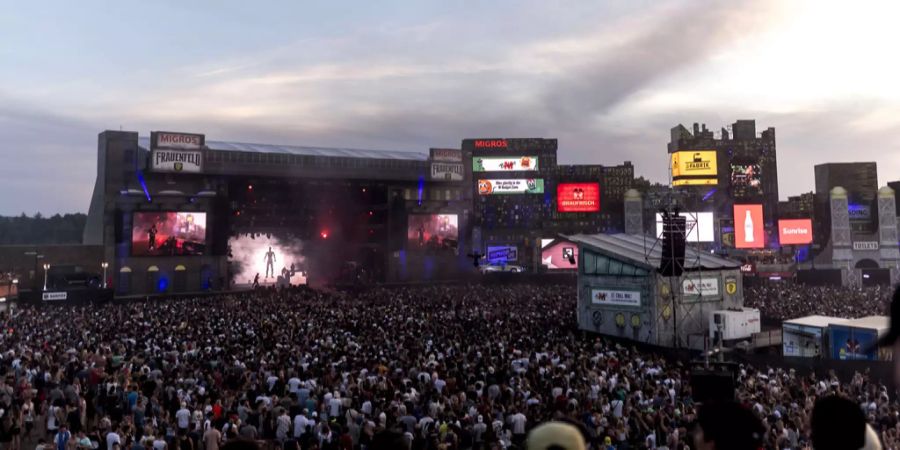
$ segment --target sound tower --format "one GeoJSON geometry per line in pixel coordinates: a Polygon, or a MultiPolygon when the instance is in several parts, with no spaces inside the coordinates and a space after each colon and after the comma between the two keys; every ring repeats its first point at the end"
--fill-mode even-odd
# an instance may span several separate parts
{"type": "Polygon", "coordinates": [[[684,268],[686,240],[685,234],[686,224],[686,218],[681,216],[677,213],[671,214],[663,210],[662,217],[663,223],[662,252],[659,269],[660,274],[667,277],[676,276],[681,276],[684,268]]]}

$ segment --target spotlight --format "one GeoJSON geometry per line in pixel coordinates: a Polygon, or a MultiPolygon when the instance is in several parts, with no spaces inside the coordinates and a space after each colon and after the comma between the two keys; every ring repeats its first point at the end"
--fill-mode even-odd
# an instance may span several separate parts
{"type": "Polygon", "coordinates": [[[327,239],[329,234],[328,233],[327,231],[322,231],[320,234],[321,238],[323,239],[327,239]]]}
{"type": "Polygon", "coordinates": [[[249,184],[247,189],[250,191],[254,190],[253,189],[253,185],[251,184],[249,184]]]}

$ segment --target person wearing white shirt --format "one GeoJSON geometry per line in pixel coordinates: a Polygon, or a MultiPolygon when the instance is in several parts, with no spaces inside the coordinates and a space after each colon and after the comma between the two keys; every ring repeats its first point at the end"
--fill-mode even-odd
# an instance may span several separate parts
{"type": "Polygon", "coordinates": [[[299,439],[306,431],[307,426],[309,422],[305,414],[305,409],[304,412],[295,416],[293,425],[294,427],[293,434],[295,439],[299,439]]]}
{"type": "Polygon", "coordinates": [[[289,392],[292,393],[297,394],[302,383],[300,379],[295,376],[296,377],[293,377],[288,380],[289,392]]]}
{"type": "Polygon", "coordinates": [[[336,391],[334,395],[328,402],[329,410],[329,417],[338,417],[340,414],[340,409],[342,405],[342,402],[338,393],[336,391]]]}
{"type": "Polygon", "coordinates": [[[186,433],[188,431],[191,418],[191,412],[187,409],[185,404],[181,404],[181,408],[176,413],[177,426],[182,433],[186,433]]]}

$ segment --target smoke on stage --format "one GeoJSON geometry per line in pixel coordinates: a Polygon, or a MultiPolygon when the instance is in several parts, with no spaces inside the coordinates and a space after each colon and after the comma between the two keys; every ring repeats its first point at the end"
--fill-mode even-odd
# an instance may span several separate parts
{"type": "Polygon", "coordinates": [[[247,234],[230,237],[229,242],[231,269],[235,285],[251,285],[256,275],[259,274],[259,285],[271,285],[276,283],[279,277],[283,274],[290,285],[297,285],[306,284],[306,259],[303,255],[303,243],[298,239],[288,239],[275,236],[268,237],[264,234],[256,234],[255,237],[247,234]],[[272,267],[267,263],[272,259],[272,267]],[[271,248],[272,255],[268,255],[271,248]]]}

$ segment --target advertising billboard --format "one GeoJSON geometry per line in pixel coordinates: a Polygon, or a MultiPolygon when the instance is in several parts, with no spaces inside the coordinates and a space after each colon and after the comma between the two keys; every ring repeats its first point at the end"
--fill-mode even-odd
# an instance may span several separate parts
{"type": "Polygon", "coordinates": [[[800,245],[809,244],[813,242],[812,223],[811,219],[794,219],[790,220],[778,220],[779,232],[779,241],[781,245],[800,245]]]}
{"type": "Polygon", "coordinates": [[[407,250],[414,251],[418,250],[447,251],[456,252],[458,245],[458,216],[454,214],[425,214],[421,215],[409,215],[408,226],[408,235],[407,250]]]}
{"type": "Polygon", "coordinates": [[[430,151],[431,161],[449,162],[462,162],[462,151],[458,149],[451,149],[432,148],[430,151]]]}
{"type": "Polygon", "coordinates": [[[603,289],[592,289],[592,304],[599,305],[629,306],[638,307],[640,306],[640,291],[634,291],[609,290],[603,289]]]}
{"type": "Polygon", "coordinates": [[[464,165],[461,163],[455,163],[433,162],[431,165],[431,179],[437,181],[461,181],[464,177],[464,165]]]}
{"type": "Polygon", "coordinates": [[[731,164],[731,184],[736,195],[743,196],[759,195],[762,194],[761,171],[759,164],[740,165],[736,164],[731,164]]]}
{"type": "Polygon", "coordinates": [[[551,245],[552,240],[546,244],[542,244],[541,260],[541,264],[548,269],[555,270],[573,270],[578,268],[578,255],[577,246],[571,242],[565,241],[560,241],[551,245]]]}
{"type": "Polygon", "coordinates": [[[155,131],[151,133],[151,150],[160,149],[195,150],[201,149],[205,143],[205,136],[202,134],[155,131]]]}
{"type": "MultiPolygon", "coordinates": [[[[678,214],[686,219],[686,242],[712,242],[715,240],[714,223],[714,216],[713,212],[681,212],[678,214]]],[[[663,226],[662,215],[656,212],[656,229],[657,237],[661,237],[663,233],[663,226]]]]}
{"type": "Polygon", "coordinates": [[[518,250],[516,246],[487,246],[486,260],[490,263],[504,263],[517,261],[518,257],[518,250]]]}
{"type": "Polygon", "coordinates": [[[600,194],[599,183],[561,183],[557,185],[557,211],[561,213],[580,212],[598,212],[600,209],[600,194]]]}
{"type": "Polygon", "coordinates": [[[480,179],[478,182],[478,191],[479,195],[494,195],[517,194],[540,194],[544,193],[544,179],[480,179]]]}
{"type": "Polygon", "coordinates": [[[163,149],[159,149],[151,151],[151,167],[153,171],[162,172],[197,173],[202,172],[202,153],[198,151],[170,150],[163,149]]]}
{"type": "Polygon", "coordinates": [[[132,218],[132,256],[167,256],[204,255],[206,246],[206,213],[200,212],[134,212],[132,218]]]}
{"type": "Polygon", "coordinates": [[[709,178],[716,179],[718,174],[717,163],[717,154],[715,150],[684,150],[672,153],[670,157],[672,174],[673,179],[683,177],[709,178]]]}
{"type": "Polygon", "coordinates": [[[733,209],[734,213],[735,243],[735,248],[765,248],[765,239],[763,221],[763,206],[760,204],[735,204],[733,209]]]}
{"type": "Polygon", "coordinates": [[[473,172],[488,172],[503,171],[507,172],[514,171],[534,171],[538,170],[538,156],[506,157],[481,157],[477,156],[472,158],[473,166],[473,172]]]}
{"type": "Polygon", "coordinates": [[[719,184],[716,178],[707,178],[705,179],[681,179],[673,180],[672,185],[677,187],[678,186],[711,186],[719,184]]]}
{"type": "Polygon", "coordinates": [[[719,285],[718,278],[710,276],[711,277],[697,277],[685,278],[682,283],[682,293],[687,296],[706,297],[715,297],[719,296],[719,285]]]}

